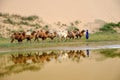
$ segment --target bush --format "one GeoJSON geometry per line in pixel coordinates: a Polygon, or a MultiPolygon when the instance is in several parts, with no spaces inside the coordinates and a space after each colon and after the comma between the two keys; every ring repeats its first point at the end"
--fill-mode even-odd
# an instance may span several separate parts
{"type": "Polygon", "coordinates": [[[116,32],[113,28],[118,26],[118,24],[112,23],[109,23],[105,24],[101,29],[100,27],[100,31],[105,32],[116,32]]]}
{"type": "Polygon", "coordinates": [[[50,26],[46,25],[41,29],[48,30],[50,28],[48,27],[50,26]]]}
{"type": "Polygon", "coordinates": [[[9,18],[8,19],[3,21],[5,23],[11,24],[14,25],[16,23],[9,18]]]}
{"type": "Polygon", "coordinates": [[[8,18],[11,16],[7,13],[4,14],[2,14],[3,17],[8,18]]]}
{"type": "Polygon", "coordinates": [[[35,28],[37,29],[42,27],[38,24],[35,24],[35,28]]]}
{"type": "Polygon", "coordinates": [[[25,25],[29,25],[29,23],[25,21],[21,21],[20,24],[25,25]]]}
{"type": "Polygon", "coordinates": [[[0,17],[1,16],[4,14],[0,13],[0,17]]]}
{"type": "Polygon", "coordinates": [[[27,20],[31,21],[39,18],[38,16],[29,16],[27,17],[22,17],[22,20],[27,20]]]}
{"type": "Polygon", "coordinates": [[[69,31],[76,30],[80,30],[76,27],[74,26],[70,26],[66,29],[69,31]]]}

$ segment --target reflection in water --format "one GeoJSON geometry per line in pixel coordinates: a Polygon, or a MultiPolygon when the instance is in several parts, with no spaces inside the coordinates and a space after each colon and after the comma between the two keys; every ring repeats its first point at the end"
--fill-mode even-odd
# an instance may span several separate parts
{"type": "Polygon", "coordinates": [[[113,57],[111,58],[116,57],[120,57],[120,50],[118,49],[102,49],[104,50],[100,50],[100,53],[106,57],[113,57]]]}
{"type": "MultiPolygon", "coordinates": [[[[43,68],[45,64],[51,61],[54,61],[60,63],[67,61],[70,61],[77,62],[77,63],[84,59],[88,59],[86,58],[90,59],[88,58],[92,56],[90,56],[90,51],[88,49],[85,51],[81,50],[77,50],[61,51],[53,51],[39,52],[41,51],[35,52],[27,52],[23,54],[22,51],[20,54],[20,52],[17,54],[10,54],[0,55],[0,77],[7,75],[14,74],[12,73],[17,73],[25,71],[38,71],[42,68],[43,68]]],[[[113,57],[117,56],[120,56],[120,50],[113,49],[115,50],[101,50],[98,52],[96,53],[100,53],[106,56],[112,57],[115,56],[113,57]]]]}
{"type": "Polygon", "coordinates": [[[87,48],[86,53],[89,58],[89,49],[88,50],[87,48]]]}
{"type": "Polygon", "coordinates": [[[85,58],[86,57],[86,53],[85,55],[84,51],[80,50],[74,51],[76,50],[72,50],[68,51],[52,52],[54,51],[50,52],[46,53],[48,52],[43,52],[41,55],[39,52],[31,54],[32,53],[27,53],[26,55],[22,54],[14,55],[12,53],[11,57],[12,56],[11,60],[13,60],[11,61],[15,63],[13,64],[24,64],[39,63],[43,63],[48,62],[52,60],[56,60],[57,62],[61,62],[68,59],[73,60],[79,61],[80,60],[80,56],[81,57],[85,58]]]}
{"type": "Polygon", "coordinates": [[[80,58],[84,58],[86,57],[86,53],[85,55],[84,51],[80,50],[74,51],[76,50],[72,50],[68,51],[59,51],[55,52],[57,51],[46,52],[40,53],[41,52],[32,53],[28,53],[24,54],[20,53],[16,54],[11,54],[11,55],[9,54],[0,56],[1,57],[0,60],[1,64],[0,62],[1,69],[0,67],[0,77],[4,76],[5,75],[9,75],[13,73],[17,73],[29,70],[31,71],[40,70],[44,65],[46,63],[54,60],[54,61],[58,62],[62,63],[61,62],[69,60],[79,62],[80,60],[80,58]]]}

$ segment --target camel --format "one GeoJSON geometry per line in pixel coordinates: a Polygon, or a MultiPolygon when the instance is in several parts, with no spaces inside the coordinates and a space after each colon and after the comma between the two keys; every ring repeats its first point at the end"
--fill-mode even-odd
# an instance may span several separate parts
{"type": "Polygon", "coordinates": [[[27,34],[27,32],[25,38],[27,39],[27,43],[29,40],[31,43],[31,39],[33,39],[35,37],[36,33],[36,31],[31,32],[33,33],[27,34]]]}
{"type": "Polygon", "coordinates": [[[57,35],[57,33],[55,32],[51,33],[49,33],[48,35],[48,39],[49,37],[52,41],[57,35]]]}
{"type": "Polygon", "coordinates": [[[35,40],[34,40],[35,42],[37,39],[37,42],[40,37],[43,41],[44,40],[48,38],[48,35],[49,31],[45,31],[41,30],[39,32],[38,30],[35,36],[35,40]]]}
{"type": "Polygon", "coordinates": [[[16,32],[12,34],[11,37],[11,43],[15,42],[13,41],[16,40],[20,43],[21,42],[25,39],[25,32],[16,32]]]}
{"type": "Polygon", "coordinates": [[[81,30],[76,30],[78,31],[73,31],[75,34],[77,38],[81,38],[84,34],[85,30],[79,31],[81,30]]]}
{"type": "Polygon", "coordinates": [[[74,39],[76,35],[75,34],[73,31],[68,31],[68,33],[67,37],[71,39],[74,39]]]}
{"type": "Polygon", "coordinates": [[[57,37],[59,37],[61,41],[62,40],[64,39],[65,41],[67,38],[67,36],[68,34],[66,30],[58,30],[57,33],[57,37]]]}

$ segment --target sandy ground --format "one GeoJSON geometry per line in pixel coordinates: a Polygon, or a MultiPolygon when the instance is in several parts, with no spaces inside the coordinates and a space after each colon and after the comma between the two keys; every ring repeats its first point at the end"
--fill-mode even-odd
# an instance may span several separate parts
{"type": "Polygon", "coordinates": [[[75,20],[81,20],[83,22],[92,22],[96,19],[101,19],[107,21],[113,22],[120,21],[120,1],[118,0],[51,0],[33,0],[14,0],[1,0],[0,3],[0,12],[5,12],[23,15],[37,15],[41,17],[46,21],[49,23],[53,23],[59,21],[61,21],[63,23],[71,22],[75,20]]]}
{"type": "MultiPolygon", "coordinates": [[[[88,29],[90,33],[93,33],[98,31],[100,27],[104,24],[104,21],[107,22],[119,22],[120,20],[120,1],[118,0],[82,0],[59,0],[61,1],[55,0],[51,0],[53,1],[47,0],[27,0],[18,0],[1,0],[0,3],[0,12],[5,13],[14,14],[18,14],[22,16],[26,16],[35,15],[39,16],[46,24],[50,24],[52,27],[49,28],[56,30],[61,28],[53,24],[56,23],[59,21],[64,24],[70,24],[70,22],[73,22],[77,20],[81,22],[78,26],[78,27],[80,30],[85,29],[85,30],[88,29]],[[99,21],[102,20],[104,20],[103,21],[99,21]]],[[[7,25],[3,24],[3,26],[1,27],[8,26],[1,30],[2,31],[4,32],[0,33],[1,34],[5,36],[3,37],[11,37],[5,34],[9,34],[10,33],[6,32],[6,29],[16,30],[16,26],[7,25]]],[[[32,28],[33,27],[26,26],[21,27],[25,30],[32,28]]],[[[62,29],[66,29],[66,27],[62,27],[62,29]]],[[[118,33],[119,31],[119,29],[115,29],[117,30],[118,33]]],[[[18,26],[17,29],[19,29],[18,26]]],[[[0,24],[2,25],[1,22],[0,24]]]]}

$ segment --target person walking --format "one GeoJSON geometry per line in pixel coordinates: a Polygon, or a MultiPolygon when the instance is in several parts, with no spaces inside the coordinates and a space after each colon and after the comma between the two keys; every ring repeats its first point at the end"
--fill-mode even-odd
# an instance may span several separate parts
{"type": "Polygon", "coordinates": [[[86,39],[89,39],[89,33],[87,29],[86,32],[86,39]]]}

